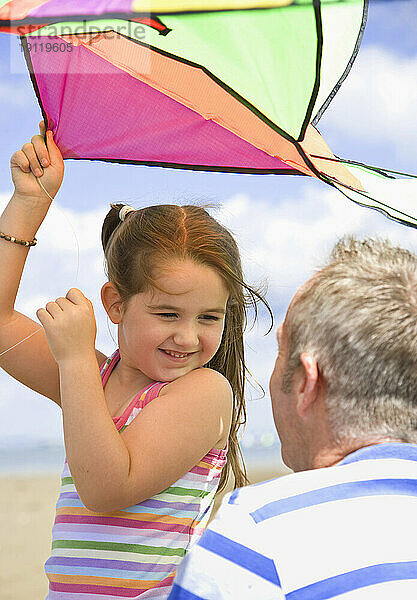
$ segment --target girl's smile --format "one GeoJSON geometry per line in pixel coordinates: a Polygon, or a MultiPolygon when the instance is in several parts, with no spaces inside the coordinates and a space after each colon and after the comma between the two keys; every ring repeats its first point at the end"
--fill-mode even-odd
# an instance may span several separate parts
{"type": "Polygon", "coordinates": [[[161,352],[165,353],[167,357],[172,358],[170,359],[181,360],[187,359],[195,352],[189,353],[180,353],[173,351],[160,348],[161,352]]]}

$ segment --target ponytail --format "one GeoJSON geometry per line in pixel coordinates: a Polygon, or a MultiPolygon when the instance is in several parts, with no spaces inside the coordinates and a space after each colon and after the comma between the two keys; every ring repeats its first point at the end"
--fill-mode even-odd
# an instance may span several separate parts
{"type": "Polygon", "coordinates": [[[105,218],[102,228],[101,238],[103,250],[105,253],[108,246],[110,240],[113,234],[121,223],[119,216],[120,211],[124,205],[122,204],[111,204],[111,208],[105,218]]]}

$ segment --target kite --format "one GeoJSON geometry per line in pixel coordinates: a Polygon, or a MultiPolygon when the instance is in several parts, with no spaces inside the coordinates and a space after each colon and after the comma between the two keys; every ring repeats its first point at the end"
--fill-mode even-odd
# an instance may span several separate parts
{"type": "Polygon", "coordinates": [[[243,173],[311,176],[337,188],[354,202],[377,210],[405,225],[417,227],[417,217],[406,213],[399,193],[395,200],[382,200],[378,190],[394,179],[395,173],[334,157],[317,129],[317,123],[347,76],[357,55],[366,21],[369,0],[0,0],[0,31],[18,34],[46,125],[53,131],[64,158],[83,159],[196,170],[243,173]]]}

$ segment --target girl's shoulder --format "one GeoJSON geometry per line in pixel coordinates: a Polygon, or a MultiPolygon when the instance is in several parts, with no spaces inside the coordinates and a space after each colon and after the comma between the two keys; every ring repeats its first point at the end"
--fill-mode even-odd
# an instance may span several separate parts
{"type": "Polygon", "coordinates": [[[222,434],[214,447],[224,447],[228,437],[232,419],[234,398],[230,383],[221,373],[208,368],[200,368],[190,372],[165,386],[159,392],[159,396],[162,402],[166,401],[168,405],[175,406],[177,416],[185,421],[189,421],[191,427],[204,422],[206,428],[215,430],[219,422],[223,423],[222,434]]]}
{"type": "Polygon", "coordinates": [[[159,393],[160,396],[166,395],[180,391],[187,392],[202,393],[217,394],[222,397],[228,397],[233,398],[233,394],[231,386],[226,377],[217,371],[206,367],[201,367],[190,372],[169,383],[162,388],[159,393]]]}
{"type": "Polygon", "coordinates": [[[216,440],[212,439],[210,448],[222,449],[226,446],[232,421],[233,409],[233,392],[229,381],[220,373],[212,369],[203,367],[192,371],[170,383],[164,386],[159,393],[160,400],[165,405],[166,409],[175,407],[176,416],[183,424],[187,424],[187,431],[193,430],[198,431],[201,439],[201,427],[203,426],[206,437],[215,436],[216,440]]]}

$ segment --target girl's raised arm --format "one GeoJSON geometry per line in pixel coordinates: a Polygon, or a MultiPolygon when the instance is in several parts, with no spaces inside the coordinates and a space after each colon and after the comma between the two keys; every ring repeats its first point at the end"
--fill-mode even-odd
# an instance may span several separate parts
{"type": "Polygon", "coordinates": [[[38,177],[50,195],[54,197],[58,191],[63,180],[64,166],[62,156],[53,139],[52,131],[46,133],[46,145],[44,140],[45,128],[41,122],[40,134],[36,136],[11,158],[12,179],[15,187],[15,192],[0,218],[0,366],[13,377],[25,385],[50,398],[59,404],[60,397],[58,368],[50,352],[44,331],[38,323],[16,311],[14,306],[24,267],[30,247],[19,244],[13,240],[32,242],[49,209],[51,201],[38,182],[38,177]]]}

